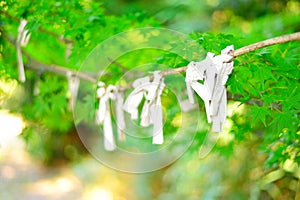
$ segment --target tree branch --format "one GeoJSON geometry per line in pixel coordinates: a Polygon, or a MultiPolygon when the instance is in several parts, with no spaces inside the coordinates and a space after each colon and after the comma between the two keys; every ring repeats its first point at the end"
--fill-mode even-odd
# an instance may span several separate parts
{"type": "Polygon", "coordinates": [[[30,64],[25,64],[25,67],[28,68],[36,70],[46,71],[51,72],[65,76],[69,73],[73,74],[82,79],[87,81],[95,83],[97,81],[96,77],[86,73],[79,72],[76,70],[70,69],[52,64],[51,65],[47,65],[34,60],[32,60],[28,63],[30,64]]]}
{"type": "Polygon", "coordinates": [[[108,61],[109,61],[117,66],[122,69],[123,72],[127,70],[127,69],[124,65],[117,61],[109,57],[107,57],[108,61]]]}
{"type": "MultiPolygon", "coordinates": [[[[97,82],[96,74],[94,75],[82,72],[53,64],[49,65],[38,62],[27,53],[23,51],[22,52],[30,61],[25,67],[37,70],[47,71],[66,76],[67,73],[71,73],[75,75],[80,78],[93,83],[97,82]]],[[[300,40],[300,31],[295,33],[281,36],[269,39],[246,46],[236,50],[231,53],[234,58],[247,53],[264,47],[288,42],[298,40],[300,40]]],[[[187,71],[187,66],[161,71],[160,73],[163,77],[187,71]]],[[[262,102],[256,100],[252,100],[247,103],[250,104],[262,105],[262,102]]],[[[128,84],[128,85],[120,87],[120,90],[126,90],[131,88],[133,84],[128,84]]],[[[15,46],[15,41],[9,37],[4,35],[11,44],[15,46]]],[[[108,58],[111,62],[119,66],[120,64],[116,61],[115,61],[110,58],[108,58]]],[[[280,105],[274,104],[273,107],[279,109],[281,109],[280,105]]],[[[229,99],[236,100],[236,99],[228,94],[229,99]]],[[[150,75],[150,80],[153,80],[153,75],[150,75]]],[[[53,34],[46,31],[42,31],[51,35],[53,34]]],[[[69,40],[64,42],[70,42],[69,40]]],[[[53,36],[58,36],[57,34],[53,36]]],[[[122,64],[122,68],[124,67],[122,64]]]]}
{"type": "MultiPolygon", "coordinates": [[[[249,45],[238,49],[232,52],[231,55],[235,58],[239,56],[261,48],[277,44],[280,44],[292,41],[299,40],[300,40],[300,32],[296,32],[296,33],[289,34],[269,39],[252,44],[249,45]]],[[[73,73],[77,73],[79,77],[88,81],[95,82],[97,82],[96,81],[95,77],[90,76],[87,74],[75,71],[76,70],[66,69],[66,68],[54,65],[48,66],[44,64],[40,63],[39,64],[41,67],[42,65],[44,70],[49,71],[60,74],[65,73],[68,71],[73,73]]],[[[178,68],[170,69],[163,71],[161,71],[161,75],[164,77],[170,75],[185,72],[187,68],[188,67],[184,66],[178,68]]],[[[41,27],[38,28],[39,31],[53,36],[66,43],[72,43],[73,41],[69,39],[65,38],[58,34],[44,29],[41,27]]],[[[6,12],[2,11],[0,11],[1,14],[3,14],[14,21],[18,22],[20,20],[6,12]]],[[[108,58],[110,61],[118,66],[120,66],[118,62],[113,60],[110,58],[108,58]]],[[[36,69],[35,67],[31,67],[30,65],[25,65],[29,68],[33,68],[36,69]]],[[[36,66],[37,62],[33,64],[36,66]]],[[[152,76],[149,78],[152,79],[152,76]]],[[[27,53],[27,57],[29,56],[27,53]]],[[[128,88],[127,86],[124,88],[128,88]]]]}
{"type": "MultiPolygon", "coordinates": [[[[48,65],[35,60],[35,59],[26,52],[22,50],[22,54],[29,59],[29,63],[26,63],[24,67],[36,70],[46,71],[53,72],[53,73],[66,76],[67,73],[71,73],[77,76],[82,79],[92,82],[96,82],[97,80],[96,74],[94,75],[92,75],[75,70],[60,66],[54,64],[48,65]]],[[[4,36],[10,44],[15,45],[16,43],[13,39],[6,35],[4,35],[4,36]]]]}
{"type": "MultiPolygon", "coordinates": [[[[38,31],[42,32],[57,38],[61,41],[65,43],[73,43],[73,40],[66,38],[63,37],[63,35],[58,34],[54,32],[49,31],[40,26],[38,27],[38,31]]],[[[19,23],[20,21],[20,19],[16,17],[13,16],[7,12],[3,11],[0,11],[0,14],[2,14],[6,16],[8,18],[15,22],[19,23]]]]}
{"type": "MultiPolygon", "coordinates": [[[[269,39],[246,46],[236,50],[232,52],[232,57],[237,57],[241,55],[264,47],[288,42],[298,40],[300,40],[300,31],[295,33],[281,36],[269,39]]],[[[28,64],[27,63],[26,67],[34,69],[41,69],[46,71],[50,71],[59,74],[65,74],[68,72],[70,72],[85,80],[92,82],[96,82],[97,78],[86,73],[78,72],[78,71],[55,65],[51,65],[49,66],[38,62],[33,60],[33,58],[25,52],[23,52],[25,56],[31,59],[32,65],[28,64]],[[40,65],[40,68],[36,67],[40,65]]],[[[178,68],[170,69],[163,71],[160,72],[163,77],[174,74],[185,72],[187,68],[188,67],[184,66],[178,68]]],[[[121,87],[125,90],[131,87],[131,84],[123,87],[121,87]]],[[[12,39],[7,37],[8,41],[13,44],[15,44],[13,40],[12,39]]],[[[113,59],[109,58],[108,59],[115,64],[119,64],[115,61],[111,61],[113,59]]],[[[150,75],[150,79],[154,78],[150,75]]]]}
{"type": "MultiPolygon", "coordinates": [[[[285,35],[269,39],[246,46],[238,49],[232,52],[232,54],[231,54],[234,58],[239,56],[243,54],[245,54],[258,49],[261,48],[277,44],[280,44],[292,41],[299,40],[300,40],[300,32],[296,32],[296,33],[285,35]]],[[[161,74],[163,77],[166,76],[179,73],[181,72],[185,72],[186,70],[186,66],[177,68],[173,69],[170,69],[165,71],[161,71],[161,74]]]]}
{"type": "Polygon", "coordinates": [[[297,33],[289,34],[285,35],[269,39],[259,42],[243,47],[234,51],[232,54],[233,57],[236,57],[241,55],[258,49],[261,48],[277,44],[280,44],[292,41],[299,40],[300,40],[300,32],[295,32],[297,33]]]}

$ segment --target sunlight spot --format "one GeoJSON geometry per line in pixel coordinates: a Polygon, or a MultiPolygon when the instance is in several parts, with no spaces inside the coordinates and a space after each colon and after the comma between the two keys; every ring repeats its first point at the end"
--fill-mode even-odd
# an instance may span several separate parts
{"type": "Polygon", "coordinates": [[[64,192],[68,192],[72,190],[73,188],[73,183],[70,179],[64,178],[60,178],[60,179],[56,181],[57,188],[61,191],[64,192]]]}
{"type": "Polygon", "coordinates": [[[40,180],[34,183],[29,185],[27,189],[28,189],[29,192],[35,195],[48,196],[58,197],[63,195],[67,193],[74,192],[72,191],[76,190],[76,180],[70,177],[60,177],[56,179],[40,180]]]}
{"type": "Polygon", "coordinates": [[[97,199],[106,200],[113,200],[113,194],[111,192],[104,189],[95,189],[93,190],[88,194],[86,199],[91,200],[99,200],[97,199]]]}
{"type": "Polygon", "coordinates": [[[298,171],[299,173],[300,171],[300,170],[297,165],[297,163],[295,163],[292,159],[288,159],[284,162],[283,167],[283,169],[286,171],[290,172],[294,172],[296,175],[298,171]]]}
{"type": "Polygon", "coordinates": [[[171,122],[172,126],[177,127],[181,127],[182,121],[182,114],[181,113],[177,113],[174,118],[173,118],[171,122]]]}
{"type": "Polygon", "coordinates": [[[233,124],[233,122],[231,120],[227,119],[223,125],[223,129],[222,132],[219,133],[219,137],[218,142],[217,140],[218,145],[225,146],[229,144],[230,142],[234,140],[234,135],[230,133],[231,128],[233,124]]]}
{"type": "MultiPolygon", "coordinates": [[[[240,105],[240,102],[229,102],[227,108],[227,116],[228,116],[224,124],[223,123],[223,128],[222,132],[220,132],[218,141],[218,145],[225,146],[227,145],[235,139],[234,134],[231,133],[232,127],[234,124],[231,118],[235,115],[242,115],[242,114],[244,111],[244,105],[240,105]]],[[[242,117],[238,119],[243,119],[242,117]]]]}
{"type": "Polygon", "coordinates": [[[4,104],[4,101],[12,97],[12,96],[17,89],[18,85],[17,81],[13,80],[9,81],[3,80],[0,79],[0,105],[4,104]]]}
{"type": "Polygon", "coordinates": [[[289,1],[287,4],[287,10],[292,13],[296,14],[300,13],[300,3],[295,1],[289,1]]]}
{"type": "Polygon", "coordinates": [[[249,34],[251,32],[252,28],[252,26],[250,22],[245,21],[241,23],[241,28],[244,33],[249,34]]]}
{"type": "Polygon", "coordinates": [[[206,0],[207,5],[212,6],[210,7],[215,7],[219,5],[220,1],[219,3],[219,0],[206,0]]]}
{"type": "Polygon", "coordinates": [[[1,147],[5,147],[12,146],[15,142],[17,139],[17,137],[22,131],[25,126],[25,124],[23,121],[21,117],[14,115],[10,113],[6,110],[0,110],[0,143],[1,147]]]}
{"type": "Polygon", "coordinates": [[[244,108],[245,108],[244,104],[241,104],[240,106],[240,102],[236,102],[238,101],[234,102],[229,102],[227,108],[227,114],[228,118],[232,117],[235,113],[236,114],[242,115],[244,112],[244,108]]]}

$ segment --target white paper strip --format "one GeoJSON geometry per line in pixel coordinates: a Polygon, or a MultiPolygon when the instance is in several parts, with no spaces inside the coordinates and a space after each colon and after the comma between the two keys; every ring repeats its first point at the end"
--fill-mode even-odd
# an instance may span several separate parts
{"type": "Polygon", "coordinates": [[[125,132],[126,126],[125,122],[123,109],[124,95],[123,91],[121,91],[117,88],[115,92],[115,101],[116,119],[118,131],[118,136],[120,141],[124,141],[125,139],[125,132]]]}
{"type": "Polygon", "coordinates": [[[97,96],[100,100],[99,101],[99,108],[96,112],[96,120],[97,124],[103,124],[104,138],[104,146],[105,150],[109,151],[113,151],[116,147],[114,139],[112,126],[110,108],[109,99],[113,99],[115,98],[114,94],[115,86],[110,85],[106,88],[104,88],[102,84],[99,83],[100,88],[97,89],[97,96]]]}
{"type": "MultiPolygon", "coordinates": [[[[153,122],[153,138],[152,143],[155,144],[163,144],[164,140],[163,135],[163,114],[161,100],[161,95],[164,88],[165,87],[164,80],[162,77],[159,77],[160,80],[157,92],[155,101],[151,107],[151,114],[153,122]]],[[[158,74],[154,76],[161,76],[158,74]]]]}
{"type": "Polygon", "coordinates": [[[116,147],[113,135],[113,132],[111,118],[110,110],[109,101],[106,101],[105,104],[106,104],[106,108],[104,120],[103,124],[104,134],[104,146],[105,150],[110,151],[116,150],[115,149],[116,147]]]}
{"type": "Polygon", "coordinates": [[[229,75],[232,71],[233,67],[232,56],[228,55],[233,49],[233,45],[227,47],[221,51],[221,55],[216,56],[212,53],[209,52],[204,60],[199,62],[192,62],[187,66],[186,77],[187,90],[190,102],[194,104],[193,94],[191,88],[202,98],[205,104],[206,113],[208,122],[211,123],[212,121],[212,131],[216,132],[220,132],[222,123],[226,120],[226,106],[227,102],[226,91],[225,85],[229,75]],[[198,80],[204,80],[204,84],[199,83],[198,80]]]}
{"type": "Polygon", "coordinates": [[[18,78],[20,82],[25,82],[26,79],[25,74],[24,66],[22,56],[21,46],[26,46],[28,43],[30,36],[30,34],[28,34],[28,30],[25,30],[25,27],[27,23],[27,21],[23,19],[21,19],[20,22],[18,29],[18,34],[16,44],[17,57],[18,67],[18,78]]]}
{"type": "Polygon", "coordinates": [[[18,69],[18,78],[20,82],[24,82],[26,81],[25,74],[24,66],[23,62],[21,49],[18,43],[16,46],[17,53],[18,69]]]}
{"type": "Polygon", "coordinates": [[[20,22],[18,29],[18,35],[17,39],[18,43],[22,46],[27,46],[28,43],[31,35],[32,34],[27,32],[29,31],[25,29],[25,27],[27,24],[27,20],[23,19],[21,19],[20,22]]]}
{"type": "Polygon", "coordinates": [[[138,117],[138,106],[142,100],[143,96],[143,95],[142,91],[135,91],[131,93],[126,100],[123,106],[123,110],[131,114],[131,119],[137,119],[138,117]]]}
{"type": "Polygon", "coordinates": [[[162,109],[161,105],[157,105],[155,104],[151,106],[151,116],[153,120],[153,136],[152,143],[155,144],[163,144],[164,140],[163,135],[163,124],[162,109]]]}
{"type": "Polygon", "coordinates": [[[144,127],[145,127],[149,126],[152,122],[152,118],[151,120],[152,117],[150,115],[150,101],[148,100],[147,99],[144,103],[142,110],[141,117],[141,121],[140,125],[144,127]]]}
{"type": "Polygon", "coordinates": [[[192,85],[192,87],[195,91],[200,97],[204,102],[206,111],[207,119],[210,124],[211,122],[211,115],[209,113],[210,105],[209,101],[210,102],[208,93],[206,87],[204,85],[197,82],[193,82],[192,85]]]}
{"type": "Polygon", "coordinates": [[[144,97],[146,99],[143,106],[141,116],[141,126],[148,126],[153,123],[153,144],[163,144],[163,134],[162,113],[162,109],[160,96],[164,87],[164,80],[161,76],[159,71],[154,71],[154,78],[151,82],[149,77],[145,77],[137,79],[133,84],[134,89],[132,93],[128,97],[125,102],[123,108],[126,112],[130,113],[132,119],[137,119],[138,111],[138,107],[144,97]]]}
{"type": "Polygon", "coordinates": [[[73,109],[75,105],[78,92],[78,90],[80,82],[80,78],[78,77],[74,74],[70,72],[67,72],[68,88],[70,95],[71,95],[69,101],[69,109],[72,110],[73,110],[73,109]]]}

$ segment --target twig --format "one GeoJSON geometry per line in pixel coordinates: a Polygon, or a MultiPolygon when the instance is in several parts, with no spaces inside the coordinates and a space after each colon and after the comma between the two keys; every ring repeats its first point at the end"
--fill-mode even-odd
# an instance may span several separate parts
{"type": "Polygon", "coordinates": [[[184,72],[186,71],[187,67],[185,66],[183,67],[176,68],[174,69],[170,69],[163,71],[161,71],[160,75],[164,77],[166,76],[179,73],[184,72]]]}
{"type": "MultiPolygon", "coordinates": [[[[227,91],[227,98],[228,100],[239,101],[242,103],[246,103],[245,104],[253,106],[253,105],[257,105],[257,106],[261,107],[265,104],[264,103],[263,101],[258,99],[254,99],[252,98],[245,101],[242,99],[245,98],[241,95],[239,94],[231,95],[233,94],[227,91]]],[[[280,104],[273,102],[272,101],[271,107],[274,108],[278,110],[282,110],[282,106],[280,104]]]]}
{"type": "MultiPolygon", "coordinates": [[[[281,36],[269,39],[249,45],[236,50],[232,52],[232,57],[237,57],[241,55],[267,46],[284,43],[297,40],[300,40],[300,31],[295,33],[281,36]]],[[[49,71],[60,74],[70,72],[75,74],[79,77],[88,81],[92,82],[96,82],[98,80],[93,76],[91,76],[85,73],[80,72],[55,65],[48,66],[39,62],[35,61],[32,66],[27,64],[26,66],[29,68],[40,69],[35,66],[39,66],[44,68],[42,70],[49,71]]],[[[187,68],[188,67],[184,66],[178,68],[170,69],[163,71],[160,72],[163,77],[174,74],[185,72],[187,68]]],[[[8,41],[13,44],[15,44],[13,40],[7,37],[8,41]]],[[[119,64],[118,62],[114,61],[113,62],[111,58],[107,58],[115,64],[119,64]]],[[[131,87],[131,85],[126,85],[128,86],[124,86],[124,89],[127,89],[131,87]]],[[[30,56],[29,55],[24,52],[24,54],[28,57],[30,56]]],[[[154,77],[150,76],[150,80],[154,77]]]]}
{"type": "MultiPolygon", "coordinates": [[[[239,56],[261,48],[277,44],[280,44],[292,41],[299,40],[300,40],[300,32],[296,32],[296,33],[289,34],[273,38],[272,38],[262,41],[243,47],[232,52],[231,54],[234,58],[239,56]]],[[[53,36],[66,43],[73,43],[73,41],[69,39],[65,38],[58,34],[39,27],[38,29],[39,31],[53,36]]],[[[161,71],[161,75],[164,77],[170,75],[179,73],[187,71],[186,70],[186,66],[184,66],[179,68],[164,70],[166,71],[161,71]]],[[[6,12],[2,11],[0,11],[1,14],[3,14],[14,21],[19,21],[19,19],[13,16],[6,12]]],[[[95,78],[93,77],[88,77],[85,73],[84,77],[80,72],[79,78],[80,77],[86,80],[90,80],[91,82],[95,82],[95,78]]],[[[116,61],[111,59],[112,58],[108,58],[108,60],[120,67],[124,68],[124,66],[116,61]]],[[[57,72],[60,71],[71,71],[73,70],[66,69],[64,70],[62,66],[61,68],[57,68],[57,72]]],[[[51,69],[47,70],[48,71],[56,72],[52,70],[59,66],[51,65],[51,69]]]]}
{"type": "Polygon", "coordinates": [[[259,42],[243,47],[234,51],[232,54],[233,57],[236,57],[241,55],[258,49],[261,48],[277,44],[280,44],[292,41],[299,40],[300,40],[300,32],[295,32],[297,33],[289,34],[285,35],[269,39],[259,42]]]}
{"type": "Polygon", "coordinates": [[[55,65],[48,65],[41,63],[37,61],[31,60],[28,65],[27,63],[25,66],[27,68],[38,70],[51,72],[65,76],[68,74],[66,73],[71,73],[80,78],[87,81],[95,83],[97,81],[96,77],[94,77],[86,73],[83,73],[76,70],[70,69],[63,67],[55,65]]]}
{"type": "MultiPolygon", "coordinates": [[[[49,31],[40,26],[38,27],[38,31],[42,32],[57,38],[61,41],[65,43],[73,43],[73,40],[66,38],[65,38],[61,35],[54,32],[49,31]]],[[[0,11],[0,14],[3,14],[4,15],[13,21],[18,22],[20,21],[20,19],[16,17],[13,16],[7,12],[3,11],[0,11]]]]}
{"type": "Polygon", "coordinates": [[[108,61],[109,61],[122,69],[122,71],[127,70],[127,69],[124,65],[117,61],[109,57],[107,57],[108,61]]]}
{"type": "MultiPolygon", "coordinates": [[[[23,51],[22,50],[23,54],[31,61],[25,65],[28,68],[39,70],[49,71],[58,74],[66,76],[66,74],[70,72],[80,78],[93,83],[97,82],[96,74],[92,75],[63,67],[52,64],[50,66],[37,61],[33,59],[30,55],[23,51]]],[[[261,48],[272,45],[284,43],[297,40],[300,40],[300,32],[290,34],[277,37],[269,39],[249,45],[233,51],[231,55],[235,58],[236,57],[261,48]]],[[[185,66],[177,68],[161,71],[160,73],[163,77],[183,72],[188,68],[185,66]]],[[[123,91],[131,88],[133,84],[128,84],[119,88],[123,91]]],[[[250,104],[263,105],[259,100],[254,100],[246,103],[250,104]]],[[[107,59],[121,68],[121,64],[115,61],[110,58],[107,59]]],[[[5,35],[4,35],[11,44],[15,43],[13,39],[5,35]]],[[[278,108],[276,109],[281,109],[280,105],[274,104],[273,107],[278,108]]],[[[59,36],[57,35],[43,30],[45,32],[49,34],[55,36],[59,36]]],[[[150,75],[150,80],[153,80],[153,75],[150,75]]],[[[122,70],[124,67],[122,64],[122,70]]],[[[234,99],[233,97],[228,99],[234,99]]],[[[64,41],[67,42],[72,42],[70,41],[64,41]]]]}
{"type": "MultiPolygon", "coordinates": [[[[97,78],[93,76],[86,73],[80,72],[76,70],[71,69],[53,64],[49,65],[45,64],[35,60],[35,59],[26,52],[22,50],[22,54],[29,59],[29,63],[25,64],[25,67],[37,70],[46,71],[52,72],[57,74],[64,75],[64,77],[67,73],[71,73],[77,76],[82,79],[92,82],[96,82],[97,80],[97,78]]],[[[15,41],[13,39],[6,35],[3,36],[7,39],[7,41],[13,45],[15,44],[15,41]]]]}
{"type": "MultiPolygon", "coordinates": [[[[292,41],[299,40],[300,40],[300,32],[296,32],[296,33],[285,35],[269,39],[259,42],[240,48],[232,52],[232,54],[231,54],[234,58],[239,56],[243,54],[245,54],[258,49],[261,48],[277,44],[280,44],[292,41]]],[[[166,76],[186,71],[186,66],[177,68],[173,69],[170,69],[165,71],[161,71],[161,75],[164,76],[166,76]]]]}

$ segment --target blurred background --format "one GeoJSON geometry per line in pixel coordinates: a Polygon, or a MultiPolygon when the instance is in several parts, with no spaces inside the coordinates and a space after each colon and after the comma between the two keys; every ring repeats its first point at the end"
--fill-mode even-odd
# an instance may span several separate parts
{"type": "MultiPolygon", "coordinates": [[[[203,143],[209,126],[204,116],[199,116],[202,125],[196,133],[195,141],[182,157],[172,164],[157,171],[141,174],[134,174],[119,172],[103,165],[89,154],[78,136],[69,103],[71,98],[65,69],[78,70],[85,58],[96,45],[108,38],[125,30],[147,27],[165,27],[187,34],[196,41],[207,51],[218,53],[228,45],[234,44],[236,49],[246,45],[276,36],[300,31],[300,0],[214,0],[192,1],[161,0],[143,1],[131,0],[75,1],[0,1],[0,51],[0,199],[41,199],[45,200],[72,199],[102,200],[149,199],[167,200],[172,199],[300,199],[300,179],[299,111],[300,45],[299,41],[269,47],[238,57],[235,61],[235,68],[227,84],[229,93],[228,112],[228,119],[216,144],[208,155],[204,157],[199,156],[199,148],[203,143]],[[18,80],[17,44],[18,28],[21,19],[26,19],[30,37],[28,45],[21,48],[27,78],[24,83],[18,80]]],[[[144,63],[162,63],[175,68],[186,65],[187,60],[165,52],[148,52],[140,50],[121,57],[111,64],[109,73],[114,74],[103,80],[115,84],[123,72],[144,63]]],[[[168,119],[164,128],[167,137],[177,130],[176,121],[179,116],[172,101],[164,101],[164,116],[168,119]]],[[[89,109],[89,103],[92,97],[88,95],[80,105],[85,109],[89,109]]],[[[88,126],[80,125],[88,122],[75,122],[89,134],[88,126]]],[[[199,101],[199,111],[204,111],[203,103],[199,101]]],[[[199,60],[198,55],[193,55],[195,60],[199,60]]]]}

